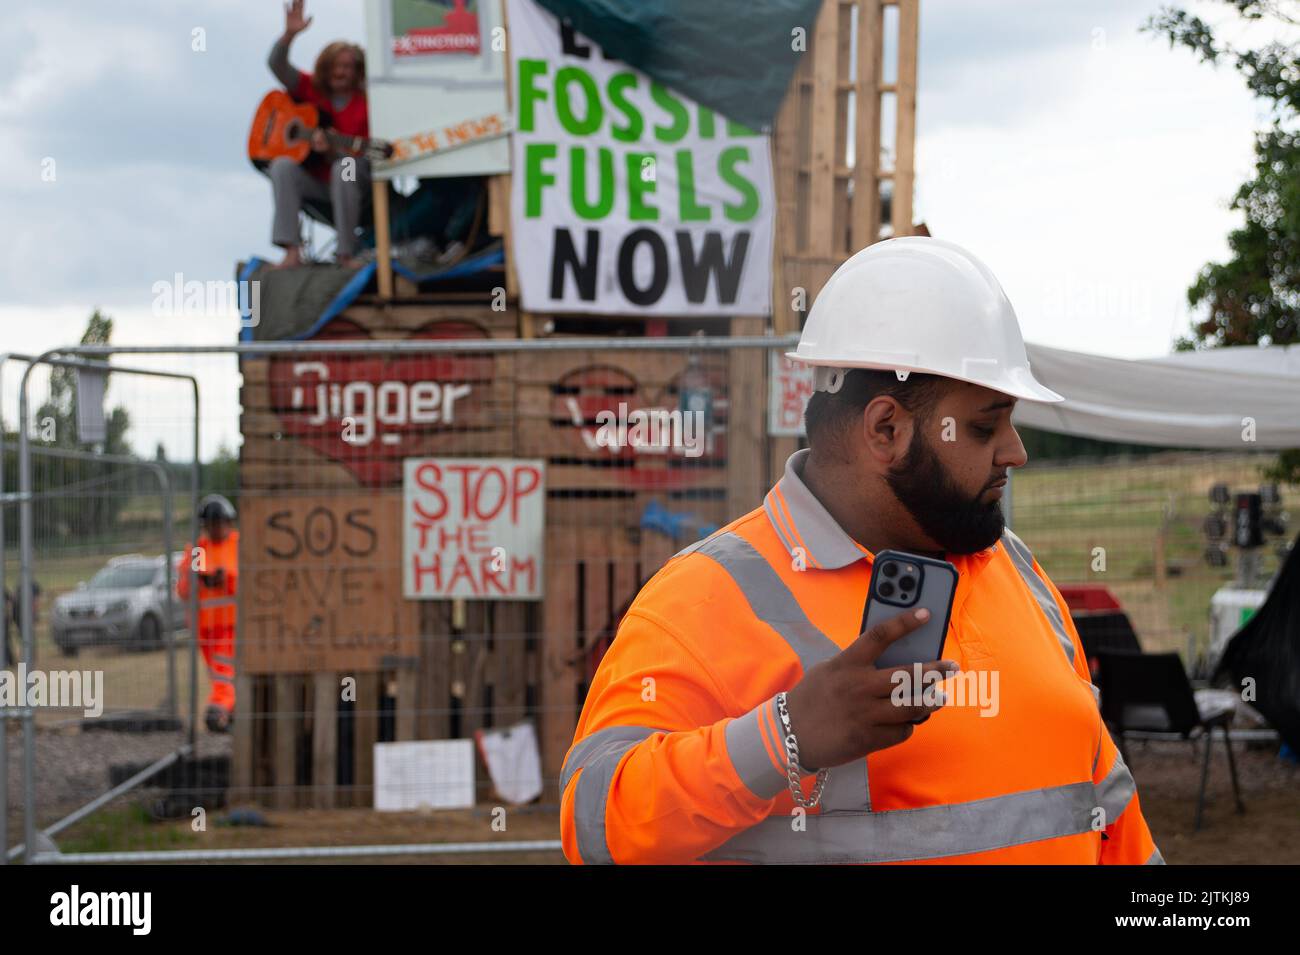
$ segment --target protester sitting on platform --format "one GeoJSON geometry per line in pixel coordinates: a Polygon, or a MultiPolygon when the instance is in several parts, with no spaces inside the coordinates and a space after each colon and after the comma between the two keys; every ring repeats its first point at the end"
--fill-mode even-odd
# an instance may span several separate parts
{"type": "MultiPolygon", "coordinates": [[[[370,180],[369,161],[363,156],[351,156],[334,151],[323,133],[317,130],[312,139],[312,154],[303,166],[286,157],[272,160],[269,170],[274,196],[272,242],[287,251],[278,268],[303,265],[299,216],[305,200],[328,201],[337,235],[336,260],[342,266],[356,266],[357,233],[370,180]]],[[[363,51],[358,45],[341,40],[328,44],[319,54],[312,74],[299,71],[289,64],[289,47],[293,39],[310,25],[313,19],[305,16],[304,0],[294,0],[285,7],[285,31],[272,48],[267,65],[296,101],[313,104],[321,111],[324,123],[343,135],[369,137],[368,108],[364,88],[365,68],[363,51]]]]}

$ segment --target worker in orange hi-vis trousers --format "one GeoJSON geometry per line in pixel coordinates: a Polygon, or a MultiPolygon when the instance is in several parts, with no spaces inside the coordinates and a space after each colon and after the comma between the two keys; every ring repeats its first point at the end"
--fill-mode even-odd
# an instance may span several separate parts
{"type": "Polygon", "coordinates": [[[205,718],[208,729],[213,732],[227,732],[236,701],[234,684],[236,604],[238,577],[238,531],[232,528],[237,514],[232,504],[222,495],[207,496],[200,504],[198,515],[204,529],[195,548],[180,560],[177,574],[179,595],[184,600],[190,600],[190,574],[199,579],[199,617],[197,630],[200,649],[208,666],[211,686],[205,718]]]}

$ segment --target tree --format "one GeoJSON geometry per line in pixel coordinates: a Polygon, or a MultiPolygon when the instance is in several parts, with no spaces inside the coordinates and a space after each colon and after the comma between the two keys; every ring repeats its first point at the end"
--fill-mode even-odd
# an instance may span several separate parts
{"type": "MultiPolygon", "coordinates": [[[[80,533],[103,534],[111,529],[127,500],[130,485],[117,478],[123,466],[102,461],[90,461],[44,456],[38,453],[33,456],[33,486],[37,491],[54,492],[66,487],[68,494],[50,497],[46,506],[38,509],[37,524],[40,533],[80,533]]],[[[33,446],[85,451],[77,432],[77,372],[75,368],[53,366],[50,373],[48,398],[37,409],[33,426],[34,435],[33,446]]],[[[96,449],[102,453],[120,456],[133,456],[127,438],[130,423],[129,412],[119,405],[106,414],[106,438],[96,449]]],[[[114,322],[96,309],[90,318],[80,344],[109,344],[114,322]]]]}
{"type": "MultiPolygon", "coordinates": [[[[1228,62],[1242,75],[1250,91],[1271,105],[1270,125],[1256,134],[1254,176],[1238,188],[1230,207],[1244,213],[1244,224],[1227,237],[1231,253],[1228,262],[1204,264],[1187,293],[1189,304],[1203,315],[1174,346],[1179,350],[1250,344],[1289,344],[1300,342],[1300,135],[1294,130],[1300,110],[1300,59],[1294,46],[1276,40],[1254,49],[1238,47],[1215,36],[1214,29],[1201,18],[1182,9],[1166,7],[1147,20],[1144,30],[1166,36],[1171,44],[1190,48],[1202,61],[1213,65],[1228,62]]],[[[1295,4],[1286,0],[1219,0],[1248,22],[1270,22],[1283,29],[1300,26],[1295,4]]],[[[1268,476],[1279,481],[1300,482],[1300,450],[1283,451],[1268,476]]]]}
{"type": "Polygon", "coordinates": [[[237,505],[239,481],[239,458],[223,441],[212,460],[201,466],[200,477],[201,495],[220,493],[237,505]]]}

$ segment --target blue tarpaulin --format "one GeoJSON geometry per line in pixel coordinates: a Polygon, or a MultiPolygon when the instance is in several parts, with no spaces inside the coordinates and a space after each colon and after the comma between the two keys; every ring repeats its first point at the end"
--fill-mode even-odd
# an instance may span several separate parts
{"type": "MultiPolygon", "coordinates": [[[[371,261],[355,271],[326,266],[299,269],[263,271],[268,263],[254,255],[243,265],[236,276],[242,284],[255,280],[265,284],[259,295],[260,314],[256,322],[246,320],[241,323],[240,341],[301,340],[310,339],[341,313],[360,295],[374,285],[377,264],[371,261]]],[[[499,240],[447,267],[433,267],[426,271],[410,267],[394,259],[393,271],[424,288],[436,289],[440,283],[500,269],[504,262],[503,247],[499,240]]]]}

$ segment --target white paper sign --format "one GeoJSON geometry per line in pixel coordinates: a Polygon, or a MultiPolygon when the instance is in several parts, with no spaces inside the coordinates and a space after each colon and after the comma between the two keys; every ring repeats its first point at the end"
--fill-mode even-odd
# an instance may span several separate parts
{"type": "Polygon", "coordinates": [[[83,444],[104,442],[107,438],[107,426],[104,411],[104,398],[107,380],[107,372],[96,369],[76,368],[77,394],[77,429],[78,440],[83,444]]]}
{"type": "Polygon", "coordinates": [[[475,803],[475,767],[473,740],[379,742],[374,745],[374,776],[373,791],[374,809],[381,811],[409,811],[424,808],[444,809],[473,807],[475,803]]]}
{"type": "Polygon", "coordinates": [[[545,462],[540,459],[529,460],[494,458],[409,458],[404,460],[403,563],[404,596],[409,599],[466,598],[496,600],[530,600],[542,597],[545,506],[545,462]]]}
{"type": "Polygon", "coordinates": [[[495,791],[504,800],[515,805],[527,804],[543,793],[543,780],[539,747],[535,729],[531,721],[526,720],[509,727],[475,731],[475,739],[481,752],[495,791]]]}
{"type": "Polygon", "coordinates": [[[623,63],[605,59],[597,46],[573,31],[562,34],[558,20],[531,0],[508,0],[516,130],[512,136],[512,234],[523,305],[532,311],[684,315],[769,314],[774,200],[769,140],[666,88],[623,63]]]}

